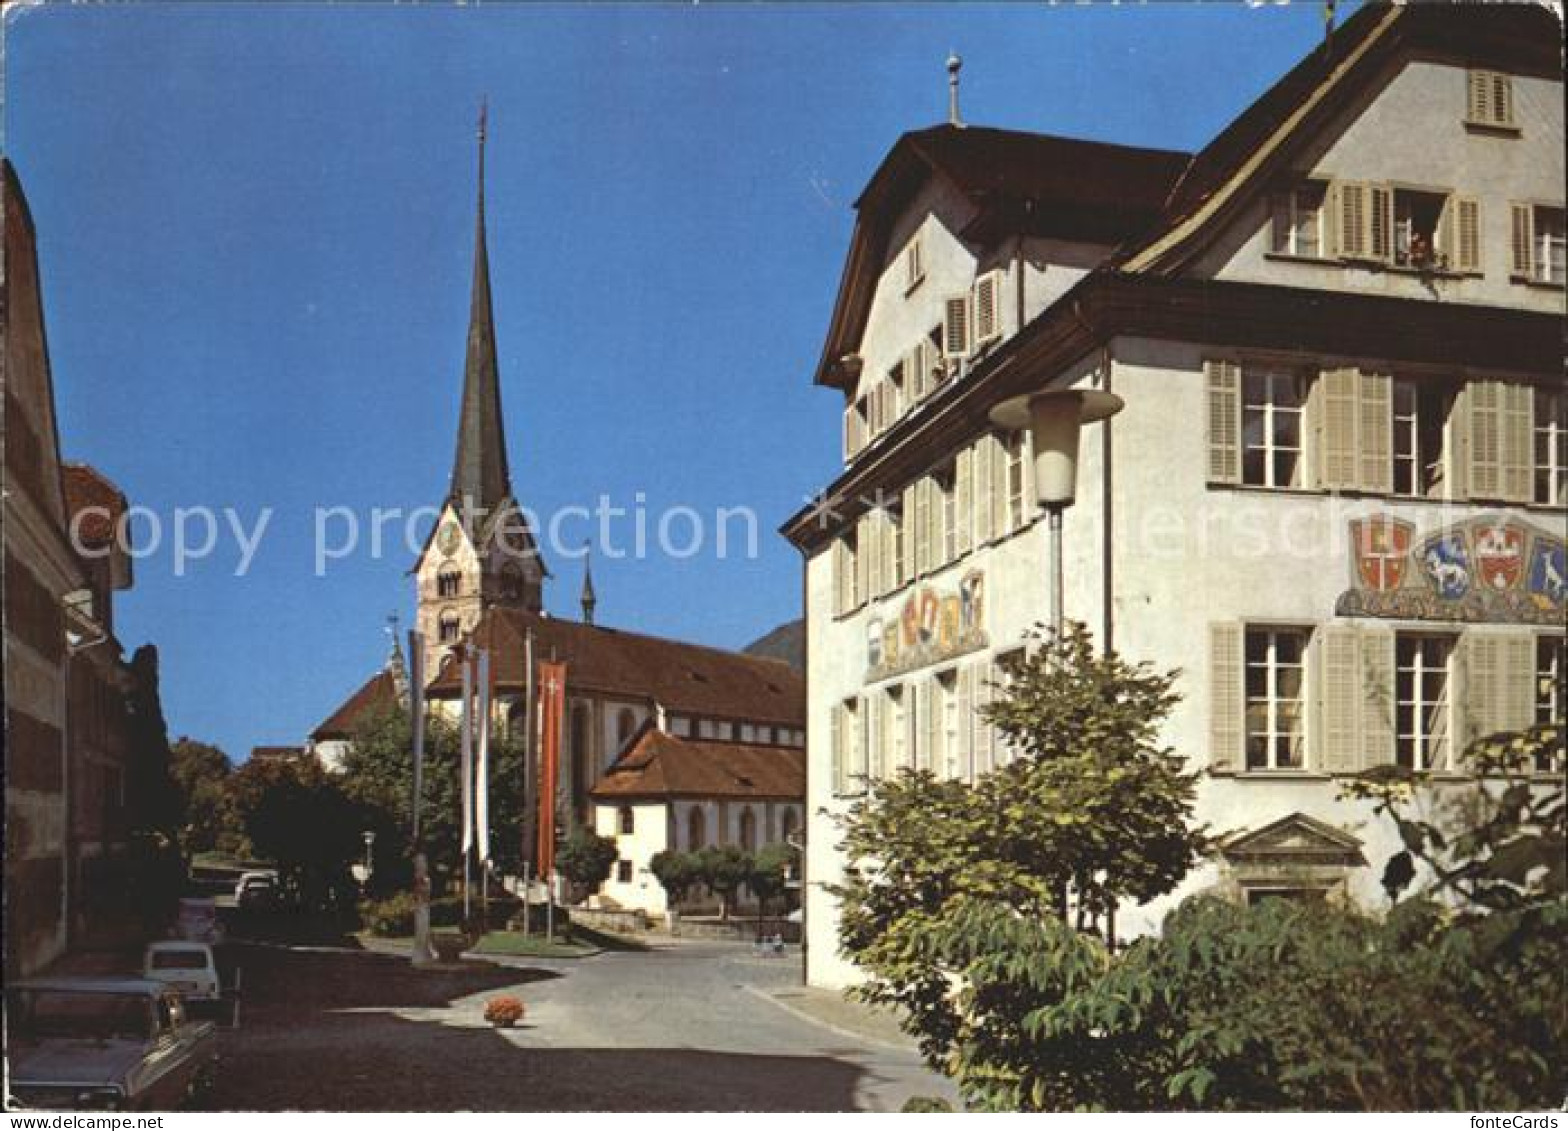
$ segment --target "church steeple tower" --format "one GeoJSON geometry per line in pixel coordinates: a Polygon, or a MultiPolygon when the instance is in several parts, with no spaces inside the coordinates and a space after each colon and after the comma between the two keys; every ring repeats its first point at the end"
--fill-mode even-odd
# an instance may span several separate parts
{"type": "Polygon", "coordinates": [[[488,609],[499,607],[538,611],[542,608],[542,585],[548,575],[524,513],[512,495],[503,424],[488,255],[485,204],[486,109],[482,106],[479,120],[477,208],[471,300],[455,458],[445,505],[415,568],[418,604],[417,623],[425,641],[424,671],[433,679],[440,673],[442,660],[471,633],[488,609]]]}
{"type": "Polygon", "coordinates": [[[461,511],[466,503],[470,511],[487,513],[511,497],[511,489],[502,418],[497,357],[488,260],[485,215],[485,152],[487,107],[482,104],[478,129],[478,169],[475,247],[463,391],[456,448],[449,498],[461,511]]]}

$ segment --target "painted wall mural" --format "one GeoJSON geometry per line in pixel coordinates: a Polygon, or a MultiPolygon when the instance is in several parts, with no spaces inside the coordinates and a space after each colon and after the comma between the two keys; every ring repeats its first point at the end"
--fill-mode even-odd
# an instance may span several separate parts
{"type": "Polygon", "coordinates": [[[1507,515],[1485,515],[1417,536],[1415,524],[1383,514],[1350,521],[1351,585],[1336,602],[1336,615],[1443,621],[1562,625],[1568,593],[1568,564],[1563,538],[1507,515]]]}
{"type": "Polygon", "coordinates": [[[913,590],[899,608],[897,617],[872,620],[867,627],[868,683],[893,676],[987,647],[988,639],[984,629],[985,584],[983,570],[966,573],[955,592],[944,593],[932,586],[920,586],[913,590]]]}

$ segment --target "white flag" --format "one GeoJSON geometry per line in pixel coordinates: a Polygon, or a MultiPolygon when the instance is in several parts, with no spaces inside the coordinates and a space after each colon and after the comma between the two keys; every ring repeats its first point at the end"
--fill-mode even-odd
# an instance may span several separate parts
{"type": "Polygon", "coordinates": [[[473,671],[469,657],[465,654],[462,659],[462,690],[460,732],[461,800],[461,850],[465,858],[473,846],[473,819],[474,813],[472,747],[472,715],[473,671]]]}
{"type": "Polygon", "coordinates": [[[423,659],[423,638],[421,633],[411,630],[408,634],[410,660],[409,667],[412,743],[412,762],[413,780],[412,813],[413,841],[418,846],[421,829],[425,724],[425,709],[423,659]]]}
{"type": "Polygon", "coordinates": [[[482,864],[488,863],[490,856],[488,793],[491,692],[491,658],[488,649],[479,653],[478,676],[478,735],[477,740],[475,827],[479,859],[482,864]]]}

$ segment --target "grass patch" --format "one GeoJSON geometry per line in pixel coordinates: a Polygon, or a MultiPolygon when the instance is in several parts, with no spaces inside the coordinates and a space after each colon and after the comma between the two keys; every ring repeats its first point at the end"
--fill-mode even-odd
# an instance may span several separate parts
{"type": "Polygon", "coordinates": [[[502,930],[488,933],[470,950],[474,953],[503,956],[562,958],[579,957],[598,949],[593,943],[583,941],[564,942],[558,938],[552,941],[539,934],[524,935],[520,932],[502,930]]]}

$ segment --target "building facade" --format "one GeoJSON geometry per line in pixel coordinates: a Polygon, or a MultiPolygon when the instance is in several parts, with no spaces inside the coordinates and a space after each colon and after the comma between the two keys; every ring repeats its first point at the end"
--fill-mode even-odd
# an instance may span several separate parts
{"type": "MultiPolygon", "coordinates": [[[[708,847],[732,845],[749,852],[774,844],[799,844],[804,832],[805,758],[802,746],[679,737],[646,724],[590,790],[596,833],[615,840],[619,856],[611,875],[598,892],[601,905],[661,916],[672,910],[666,893],[648,866],[652,858],[661,851],[695,852],[708,847]]],[[[744,894],[738,903],[756,902],[744,894]]]]}
{"type": "Polygon", "coordinates": [[[947,124],[901,138],[861,197],[851,251],[816,381],[844,393],[845,468],[822,498],[784,528],[806,557],[809,706],[808,978],[843,985],[856,976],[837,948],[837,910],[825,887],[843,874],[830,823],[858,795],[901,765],[969,778],[1013,756],[977,711],[1005,685],[1005,660],[1048,615],[1047,528],[1034,502],[1029,436],[995,432],[988,412],[1007,397],[1049,388],[1106,389],[1126,402],[1122,413],[1083,431],[1077,501],[1065,514],[1064,611],[1126,657],[1183,673],[1163,739],[1203,770],[1196,817],[1225,835],[1221,849],[1170,898],[1118,917],[1132,929],[1152,930],[1175,899],[1216,886],[1243,896],[1323,893],[1376,906],[1382,862],[1398,848],[1392,826],[1339,795],[1343,776],[1385,763],[1434,773],[1438,792],[1466,783],[1462,751],[1472,739],[1562,715],[1567,435],[1560,375],[1564,255],[1560,28],[1546,10],[1367,5],[1195,155],[1167,153],[947,124]]]}
{"type": "Polygon", "coordinates": [[[5,481],[3,520],[6,825],[5,866],[5,969],[8,976],[24,976],[46,966],[69,948],[103,941],[125,927],[139,910],[126,904],[133,878],[128,842],[134,819],[128,796],[142,751],[134,750],[126,698],[134,681],[114,632],[113,598],[132,583],[129,547],[115,534],[128,504],[119,489],[95,468],[61,460],[33,220],[15,170],[0,161],[4,200],[4,291],[0,327],[4,347],[5,481]]]}

